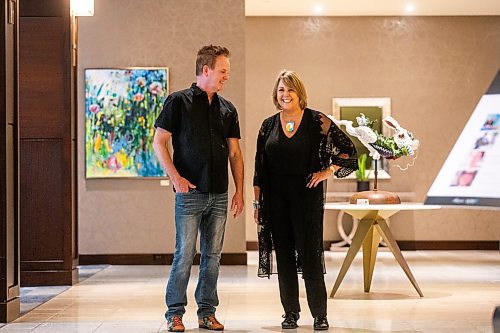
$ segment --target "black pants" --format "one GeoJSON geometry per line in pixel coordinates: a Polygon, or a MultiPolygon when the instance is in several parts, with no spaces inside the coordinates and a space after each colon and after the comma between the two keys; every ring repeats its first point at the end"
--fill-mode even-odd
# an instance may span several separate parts
{"type": "Polygon", "coordinates": [[[285,312],[300,312],[299,295],[296,252],[303,268],[303,277],[305,284],[308,304],[313,317],[327,315],[327,297],[323,271],[322,253],[318,255],[316,245],[318,240],[313,241],[308,237],[318,237],[322,239],[322,235],[314,235],[311,231],[311,223],[322,223],[322,221],[311,221],[311,216],[307,214],[306,205],[306,191],[322,191],[321,187],[311,190],[306,189],[303,176],[273,176],[269,190],[269,210],[271,226],[271,230],[276,257],[281,302],[285,312]]]}

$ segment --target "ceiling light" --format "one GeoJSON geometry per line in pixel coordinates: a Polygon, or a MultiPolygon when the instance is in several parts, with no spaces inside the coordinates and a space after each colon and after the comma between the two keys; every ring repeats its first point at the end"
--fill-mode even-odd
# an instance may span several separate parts
{"type": "Polygon", "coordinates": [[[405,8],[405,9],[407,13],[411,13],[414,12],[415,8],[416,7],[412,4],[407,4],[405,8]]]}
{"type": "Polygon", "coordinates": [[[323,7],[320,5],[318,4],[314,6],[314,13],[319,14],[321,14],[323,11],[323,7]]]}

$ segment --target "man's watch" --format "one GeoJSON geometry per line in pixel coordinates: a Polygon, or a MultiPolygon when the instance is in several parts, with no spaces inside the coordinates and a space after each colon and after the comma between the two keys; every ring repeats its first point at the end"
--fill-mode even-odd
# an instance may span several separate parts
{"type": "Polygon", "coordinates": [[[260,209],[261,207],[260,202],[256,200],[253,200],[252,202],[254,210],[255,209],[260,209]]]}

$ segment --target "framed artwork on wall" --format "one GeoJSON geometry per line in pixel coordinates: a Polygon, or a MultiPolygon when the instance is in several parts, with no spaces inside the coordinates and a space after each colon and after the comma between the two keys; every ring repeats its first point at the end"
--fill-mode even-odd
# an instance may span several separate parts
{"type": "Polygon", "coordinates": [[[154,68],[150,67],[140,68],[85,69],[85,178],[165,177],[165,175],[155,155],[152,146],[155,129],[154,123],[161,110],[169,89],[168,85],[169,73],[168,68],[154,68]]]}

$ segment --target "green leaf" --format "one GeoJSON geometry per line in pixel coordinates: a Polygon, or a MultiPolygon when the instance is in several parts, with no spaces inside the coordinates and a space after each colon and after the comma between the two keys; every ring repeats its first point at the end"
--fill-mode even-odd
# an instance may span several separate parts
{"type": "Polygon", "coordinates": [[[367,153],[362,153],[358,158],[358,170],[356,170],[356,176],[359,182],[360,181],[366,181],[368,178],[366,172],[367,153]]]}

